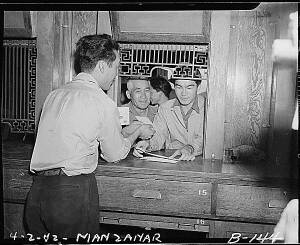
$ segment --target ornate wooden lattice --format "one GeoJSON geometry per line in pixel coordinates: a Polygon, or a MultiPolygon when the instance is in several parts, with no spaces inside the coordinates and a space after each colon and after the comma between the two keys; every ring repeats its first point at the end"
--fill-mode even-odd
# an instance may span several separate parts
{"type": "Polygon", "coordinates": [[[1,122],[9,125],[11,129],[11,132],[20,133],[26,132],[33,133],[35,129],[35,107],[36,85],[36,60],[37,56],[36,39],[31,39],[27,40],[3,40],[2,59],[2,75],[1,116],[1,122]]]}
{"type": "Polygon", "coordinates": [[[120,43],[121,50],[120,53],[120,76],[140,76],[149,77],[151,69],[158,66],[173,68],[174,69],[173,78],[182,78],[186,79],[188,78],[198,80],[206,80],[208,76],[208,44],[172,44],[142,43],[120,43]]]}

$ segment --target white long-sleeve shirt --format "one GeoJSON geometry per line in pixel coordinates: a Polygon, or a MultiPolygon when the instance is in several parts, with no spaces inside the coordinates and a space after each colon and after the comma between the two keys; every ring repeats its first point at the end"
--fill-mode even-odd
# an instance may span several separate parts
{"type": "Polygon", "coordinates": [[[86,73],[80,73],[75,77],[73,81],[58,89],[51,92],[46,99],[43,108],[39,124],[37,136],[31,160],[30,170],[38,171],[56,168],[62,168],[65,173],[70,176],[74,175],[91,173],[96,169],[98,162],[98,147],[100,142],[101,154],[106,161],[110,162],[114,162],[125,158],[130,150],[131,145],[129,140],[124,138],[121,133],[121,127],[119,119],[119,113],[114,101],[110,99],[98,85],[95,79],[90,75],[86,73]]]}

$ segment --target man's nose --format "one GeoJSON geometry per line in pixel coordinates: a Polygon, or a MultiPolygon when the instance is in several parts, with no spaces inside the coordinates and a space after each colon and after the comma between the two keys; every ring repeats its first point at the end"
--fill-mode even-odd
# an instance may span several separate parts
{"type": "Polygon", "coordinates": [[[145,98],[146,96],[146,92],[145,91],[141,93],[141,98],[145,98]]]}
{"type": "Polygon", "coordinates": [[[182,90],[182,94],[181,92],[182,96],[185,96],[187,94],[187,90],[185,88],[183,89],[182,90]]]}

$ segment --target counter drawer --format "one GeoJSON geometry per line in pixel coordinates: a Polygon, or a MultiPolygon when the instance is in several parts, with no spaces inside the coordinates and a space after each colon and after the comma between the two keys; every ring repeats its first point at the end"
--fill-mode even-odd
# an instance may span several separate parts
{"type": "Polygon", "coordinates": [[[254,218],[274,220],[279,220],[281,213],[287,204],[288,203],[287,192],[280,188],[274,188],[251,186],[224,185],[219,184],[217,191],[217,205],[216,214],[219,216],[230,216],[237,217],[254,218]]]}
{"type": "Polygon", "coordinates": [[[97,178],[100,201],[100,207],[111,210],[120,211],[130,211],[139,213],[158,214],[177,214],[189,214],[193,215],[202,214],[210,214],[211,210],[211,183],[199,183],[187,182],[171,181],[155,180],[131,178],[101,176],[97,178]]]}

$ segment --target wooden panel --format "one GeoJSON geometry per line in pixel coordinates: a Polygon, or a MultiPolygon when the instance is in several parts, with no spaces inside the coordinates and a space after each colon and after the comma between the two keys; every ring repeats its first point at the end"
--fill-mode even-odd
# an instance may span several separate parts
{"type": "Polygon", "coordinates": [[[97,34],[101,34],[105,33],[109,35],[112,35],[112,30],[110,18],[110,12],[108,11],[98,11],[97,28],[97,34]]]}
{"type": "MultiPolygon", "coordinates": [[[[111,26],[110,15],[109,11],[98,11],[97,33],[97,34],[101,34],[105,33],[111,35],[112,35],[112,30],[111,32],[112,27],[111,26]]],[[[118,96],[120,93],[119,84],[119,80],[118,75],[115,79],[115,81],[107,92],[107,94],[110,98],[116,102],[117,102],[118,98],[118,96]]]]}
{"type": "Polygon", "coordinates": [[[54,58],[53,77],[53,84],[52,88],[54,89],[58,88],[70,81],[70,77],[71,59],[72,58],[71,49],[72,42],[71,41],[71,29],[72,13],[69,11],[56,11],[54,14],[54,54],[55,60],[54,58]]]}
{"type": "Polygon", "coordinates": [[[8,38],[28,38],[32,37],[32,29],[30,13],[29,11],[4,11],[4,30],[3,37],[8,38]]]}
{"type": "Polygon", "coordinates": [[[185,214],[192,215],[209,214],[211,209],[211,183],[196,183],[188,182],[166,181],[143,179],[112,177],[101,176],[98,179],[98,183],[100,202],[100,207],[111,210],[120,211],[130,211],[139,213],[160,214],[172,214],[181,215],[185,214]]]}
{"type": "Polygon", "coordinates": [[[288,202],[288,193],[284,189],[278,188],[257,187],[253,186],[245,186],[225,185],[219,184],[217,192],[217,206],[216,215],[219,216],[244,217],[247,218],[260,218],[264,220],[271,220],[275,221],[279,220],[281,213],[287,204],[288,202]]]}
{"type": "Polygon", "coordinates": [[[25,231],[23,222],[24,210],[24,205],[22,204],[17,204],[5,203],[4,201],[3,205],[4,217],[4,238],[6,239],[10,237],[10,235],[14,235],[16,233],[18,237],[19,237],[26,234],[25,231]]]}
{"type": "Polygon", "coordinates": [[[215,221],[214,234],[214,238],[231,238],[231,242],[245,242],[246,237],[251,240],[254,236],[259,237],[261,233],[263,238],[268,232],[268,238],[273,232],[273,228],[274,230],[275,225],[267,225],[259,224],[247,223],[231,222],[215,221]],[[232,239],[231,237],[233,233],[238,233],[232,236],[232,239]],[[240,234],[240,240],[237,239],[240,234]]]}
{"type": "MultiPolygon", "coordinates": [[[[139,41],[144,42],[149,42],[151,39],[151,42],[179,42],[192,43],[207,42],[209,41],[210,19],[211,13],[208,11],[203,11],[199,12],[199,16],[202,17],[201,23],[197,26],[197,21],[191,25],[193,30],[193,31],[186,33],[186,30],[181,32],[177,30],[172,32],[172,30],[174,27],[174,21],[172,21],[172,16],[170,12],[162,13],[156,13],[156,15],[162,14],[161,18],[158,18],[161,20],[165,23],[164,27],[157,25],[155,21],[149,25],[152,27],[148,30],[144,30],[142,29],[134,31],[132,26],[124,26],[124,24],[120,22],[124,20],[124,14],[113,10],[112,15],[112,25],[114,36],[118,41],[122,41],[135,42],[139,41]],[[167,33],[165,30],[166,25],[170,25],[169,31],[167,33]],[[166,20],[163,19],[167,16],[166,20]]],[[[147,15],[147,19],[136,20],[142,22],[151,20],[151,16],[147,15]]],[[[189,23],[189,20],[187,19],[184,24],[189,23]]],[[[139,12],[137,18],[141,17],[139,12]]],[[[157,19],[157,18],[153,17],[153,20],[157,19]]],[[[129,21],[132,19],[131,15],[129,21]]],[[[197,15],[196,11],[194,14],[197,15]]],[[[131,14],[134,15],[134,12],[131,14]]]]}
{"type": "Polygon", "coordinates": [[[211,26],[210,39],[211,43],[210,52],[210,61],[208,91],[208,102],[205,143],[204,156],[206,158],[211,158],[213,153],[216,159],[222,159],[223,157],[224,131],[225,103],[225,92],[227,72],[228,53],[229,45],[229,35],[230,13],[229,11],[213,11],[211,18],[211,26]]]}
{"type": "Polygon", "coordinates": [[[120,30],[122,32],[132,32],[159,33],[165,33],[201,35],[202,31],[203,11],[144,11],[118,11],[119,16],[120,30]],[[188,26],[187,23],[192,23],[188,26]]]}
{"type": "MultiPolygon", "coordinates": [[[[76,44],[79,39],[83,36],[97,33],[97,11],[73,11],[72,14],[72,54],[75,50],[76,44]]],[[[74,69],[71,76],[71,77],[75,75],[74,69]]],[[[73,68],[73,63],[72,61],[71,67],[73,68]]]]}
{"type": "Polygon", "coordinates": [[[263,150],[267,150],[268,130],[270,124],[269,120],[271,87],[272,77],[272,68],[271,53],[275,30],[274,25],[270,20],[269,14],[263,15],[255,11],[247,12],[239,11],[241,12],[234,12],[231,19],[230,56],[228,67],[228,71],[226,97],[225,145],[225,148],[230,148],[242,145],[249,145],[263,150]]]}
{"type": "Polygon", "coordinates": [[[37,25],[36,30],[38,38],[37,39],[37,61],[36,94],[36,98],[35,117],[36,121],[35,125],[38,125],[38,122],[42,108],[44,102],[47,96],[52,90],[53,73],[54,57],[53,49],[54,45],[54,31],[53,12],[49,11],[38,11],[37,16],[37,25]]]}

